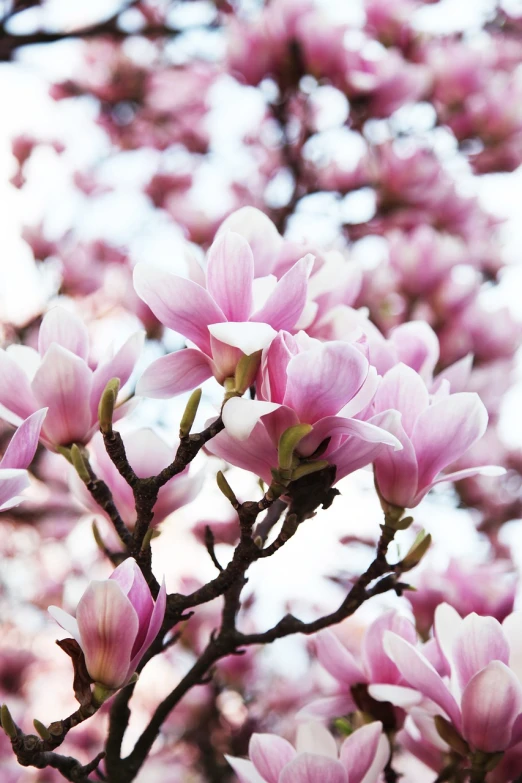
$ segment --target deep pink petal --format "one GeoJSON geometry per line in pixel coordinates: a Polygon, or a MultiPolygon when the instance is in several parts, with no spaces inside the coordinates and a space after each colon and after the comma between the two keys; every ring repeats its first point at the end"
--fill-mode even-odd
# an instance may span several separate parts
{"type": "Polygon", "coordinates": [[[29,379],[25,372],[7,352],[0,348],[0,375],[1,379],[0,388],[0,404],[14,415],[12,423],[18,424],[40,407],[34,396],[29,379]]]}
{"type": "Polygon", "coordinates": [[[131,655],[133,657],[140,650],[146,639],[154,607],[154,603],[148,586],[141,571],[133,558],[128,558],[115,569],[109,578],[115,580],[120,586],[135,610],[138,617],[139,627],[131,655]]]}
{"type": "Polygon", "coordinates": [[[296,752],[292,745],[286,740],[276,735],[254,733],[251,738],[249,744],[249,757],[257,770],[267,783],[278,783],[280,774],[284,766],[290,762],[295,756],[296,752]]]}
{"type": "Polygon", "coordinates": [[[496,660],[509,664],[509,644],[503,633],[501,625],[495,618],[478,616],[476,613],[472,613],[463,620],[458,637],[454,640],[453,651],[453,657],[460,687],[464,689],[473,676],[488,665],[492,661],[496,660]]]}
{"type": "Polygon", "coordinates": [[[365,783],[374,783],[377,779],[387,763],[389,755],[389,746],[386,741],[381,743],[383,724],[377,721],[356,730],[343,742],[340,752],[340,760],[347,772],[349,783],[360,783],[365,779],[365,783]],[[369,780],[364,777],[371,771],[374,775],[369,780]],[[384,753],[380,751],[379,745],[383,746],[384,753]]]}
{"type": "Polygon", "coordinates": [[[261,373],[262,377],[261,392],[262,398],[277,402],[282,403],[284,398],[286,388],[287,376],[287,367],[291,358],[298,353],[298,346],[294,337],[287,332],[279,332],[270,345],[263,353],[261,364],[261,373]]]}
{"type": "Polygon", "coordinates": [[[348,779],[343,766],[338,761],[322,756],[305,753],[299,755],[285,767],[280,776],[279,783],[348,783],[348,779]]]}
{"type": "Polygon", "coordinates": [[[26,419],[15,432],[8,446],[0,463],[0,468],[5,469],[5,468],[24,469],[28,467],[32,461],[37,447],[41,429],[47,412],[46,407],[36,412],[26,419]]]}
{"type": "Polygon", "coordinates": [[[7,510],[19,504],[22,499],[20,495],[29,485],[29,478],[26,470],[16,469],[0,469],[0,511],[7,510]]]}
{"type": "Polygon", "coordinates": [[[344,686],[351,686],[359,683],[363,683],[367,682],[367,677],[353,656],[332,631],[326,629],[317,634],[315,641],[316,654],[323,667],[339,682],[344,686]]]}
{"type": "Polygon", "coordinates": [[[252,251],[246,239],[238,234],[231,231],[227,231],[219,234],[210,247],[207,256],[208,260],[206,277],[208,291],[216,303],[221,309],[229,321],[247,321],[251,313],[252,305],[252,285],[254,277],[254,261],[252,251]]]}
{"type": "Polygon", "coordinates": [[[239,441],[233,438],[224,431],[220,433],[209,442],[206,447],[208,451],[236,466],[252,472],[268,484],[272,481],[271,468],[277,467],[278,463],[277,449],[269,437],[262,423],[258,423],[254,428],[249,438],[244,441],[239,441]]]}
{"type": "Polygon", "coordinates": [[[61,307],[55,307],[44,316],[41,324],[38,337],[38,349],[41,356],[43,356],[52,343],[56,343],[86,361],[88,360],[89,340],[87,328],[82,320],[73,313],[61,307]]]}
{"type": "Polygon", "coordinates": [[[420,488],[431,483],[440,471],[463,455],[484,433],[487,426],[488,416],[486,409],[477,394],[464,392],[452,395],[437,402],[418,417],[412,437],[412,442],[416,452],[419,469],[418,483],[420,488]]]}
{"type": "Polygon", "coordinates": [[[88,672],[94,680],[110,688],[120,688],[132,673],[130,666],[131,653],[138,630],[138,615],[116,581],[92,581],[79,602],[76,615],[88,672]]]}
{"type": "Polygon", "coordinates": [[[32,389],[40,407],[46,406],[49,408],[43,427],[44,436],[53,444],[68,445],[74,442],[83,443],[88,436],[92,423],[92,419],[89,402],[91,392],[92,374],[86,363],[75,355],[53,342],[48,349],[32,382],[32,389]]]}
{"type": "Polygon", "coordinates": [[[284,404],[294,409],[302,422],[314,423],[325,417],[336,415],[347,402],[355,396],[367,377],[369,368],[367,360],[354,346],[339,341],[321,344],[309,350],[298,354],[289,361],[287,369],[287,383],[284,404]]]}
{"type": "Polygon", "coordinates": [[[501,661],[493,661],[470,680],[462,694],[462,713],[463,735],[473,748],[488,753],[492,753],[505,750],[510,743],[514,723],[522,708],[522,687],[513,672],[501,661]]]}
{"type": "Polygon", "coordinates": [[[196,349],[187,348],[161,357],[153,362],[148,367],[138,381],[136,389],[137,395],[156,398],[169,398],[187,391],[192,390],[209,378],[212,374],[211,362],[207,356],[196,349]]]}
{"type": "Polygon", "coordinates": [[[94,372],[93,377],[91,397],[91,411],[95,421],[98,417],[98,407],[101,396],[107,384],[112,379],[117,377],[120,381],[120,386],[123,386],[128,380],[133,371],[142,351],[145,335],[143,331],[139,331],[130,336],[121,347],[108,359],[100,363],[94,372]]]}
{"type": "Polygon", "coordinates": [[[387,372],[381,382],[375,397],[375,405],[376,411],[382,411],[390,409],[397,409],[402,415],[402,427],[410,439],[418,417],[429,407],[429,396],[427,388],[421,377],[409,367],[402,363],[397,365],[387,372]]]}
{"type": "Polygon", "coordinates": [[[313,257],[309,254],[295,263],[292,268],[280,279],[263,307],[257,311],[251,316],[250,320],[270,324],[276,331],[283,330],[291,331],[301,315],[306,303],[308,278],[313,265],[313,257]]]}
{"type": "Polygon", "coordinates": [[[384,636],[384,649],[394,662],[401,673],[404,681],[441,707],[459,731],[461,719],[458,705],[442,679],[429,662],[410,644],[399,636],[387,630],[384,636]]]}
{"type": "Polygon", "coordinates": [[[189,280],[150,266],[144,263],[138,263],[134,270],[134,285],[137,293],[146,303],[161,323],[179,333],[194,343],[208,355],[210,351],[210,336],[207,328],[209,324],[223,322],[227,320],[223,312],[204,288],[189,280]]]}
{"type": "Polygon", "coordinates": [[[163,580],[154,606],[144,641],[138,649],[132,651],[132,657],[130,665],[130,671],[133,672],[138,665],[141,659],[158,634],[162,625],[164,619],[166,606],[166,588],[165,581],[163,580]]]}
{"type": "Polygon", "coordinates": [[[383,639],[385,631],[392,631],[414,645],[418,636],[411,621],[392,610],[382,615],[369,625],[363,639],[361,654],[367,672],[369,681],[373,683],[382,683],[395,684],[399,682],[401,676],[397,668],[385,651],[383,645],[383,639]]]}
{"type": "Polygon", "coordinates": [[[381,494],[388,502],[399,507],[408,508],[414,505],[417,492],[417,460],[413,446],[403,427],[401,419],[397,415],[388,417],[386,427],[398,440],[403,446],[402,450],[383,449],[376,457],[374,463],[375,480],[381,494]]]}

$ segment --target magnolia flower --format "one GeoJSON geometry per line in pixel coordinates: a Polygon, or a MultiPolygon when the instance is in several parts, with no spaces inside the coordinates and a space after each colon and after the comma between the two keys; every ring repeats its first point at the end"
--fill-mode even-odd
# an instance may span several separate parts
{"type": "MultiPolygon", "coordinates": [[[[99,401],[107,383],[113,378],[119,378],[121,386],[128,380],[141,351],[144,335],[140,332],[130,337],[119,350],[109,355],[93,370],[88,362],[89,339],[86,327],[75,315],[59,306],[46,313],[40,327],[37,351],[27,346],[12,345],[6,350],[0,350],[0,373],[2,380],[0,387],[0,403],[4,408],[1,416],[16,425],[31,413],[47,405],[48,411],[41,433],[41,441],[50,448],[88,442],[97,427],[99,401]]],[[[122,415],[126,409],[121,407],[115,411],[115,419],[122,415]]]]}
{"type": "Polygon", "coordinates": [[[148,586],[134,559],[128,558],[114,570],[108,580],[92,581],[79,601],[75,618],[56,606],[49,606],[49,612],[60,625],[73,636],[83,650],[87,670],[93,681],[108,690],[116,690],[128,683],[145,653],[157,636],[164,618],[166,603],[166,589],[163,581],[155,603],[148,586]]]}
{"type": "Polygon", "coordinates": [[[227,756],[228,761],[238,776],[240,783],[377,783],[389,757],[389,743],[382,731],[382,723],[374,722],[355,731],[343,743],[338,753],[335,740],[328,730],[319,723],[303,724],[297,729],[296,749],[286,740],[273,734],[253,734],[249,744],[249,760],[227,756]]]}
{"type": "Polygon", "coordinates": [[[29,486],[29,481],[26,469],[33,459],[38,443],[41,428],[48,409],[41,409],[27,418],[15,432],[0,462],[0,511],[4,511],[18,505],[24,499],[20,497],[21,492],[29,486]]]}
{"type": "MultiPolygon", "coordinates": [[[[169,447],[152,429],[143,428],[130,432],[121,434],[128,460],[137,476],[141,478],[156,475],[173,461],[175,449],[169,447]]],[[[96,475],[106,483],[110,489],[116,505],[125,523],[133,528],[136,520],[135,500],[132,489],[121,475],[108,455],[104,445],[102,436],[98,432],[89,445],[92,465],[96,475]]],[[[196,475],[190,475],[191,468],[187,466],[183,471],[172,478],[159,490],[158,498],[154,506],[154,525],[158,524],[170,514],[193,500],[201,488],[204,478],[204,471],[200,470],[196,475]]],[[[94,501],[75,471],[71,470],[71,484],[73,490],[84,504],[96,513],[100,513],[100,507],[94,501]]]]}
{"type": "Polygon", "coordinates": [[[306,304],[307,282],[313,262],[312,256],[308,255],[296,262],[278,281],[273,277],[254,279],[254,256],[245,237],[230,230],[218,234],[209,250],[204,286],[191,280],[176,276],[143,263],[138,264],[134,271],[134,284],[137,292],[164,325],[180,333],[196,346],[167,355],[153,362],[140,379],[137,389],[138,393],[150,397],[169,397],[192,389],[213,375],[221,384],[234,374],[240,357],[253,354],[268,346],[280,329],[293,329],[306,304]]]}
{"type": "Polygon", "coordinates": [[[441,482],[455,480],[493,469],[486,467],[471,468],[448,474],[441,474],[442,470],[464,454],[485,432],[488,420],[487,411],[477,394],[463,392],[450,395],[446,385],[442,385],[440,391],[430,397],[427,386],[415,371],[401,363],[386,373],[377,391],[373,406],[376,412],[394,409],[400,412],[401,418],[390,423],[390,430],[403,445],[403,449],[392,454],[388,451],[378,455],[374,462],[376,483],[381,496],[390,504],[403,508],[414,508],[432,487],[441,482]]]}
{"type": "Polygon", "coordinates": [[[393,412],[380,413],[368,421],[356,417],[364,414],[372,400],[378,383],[377,373],[370,366],[361,346],[341,341],[322,343],[301,332],[295,337],[282,331],[263,354],[257,388],[257,400],[234,398],[226,403],[223,410],[225,429],[207,445],[208,450],[235,465],[254,472],[266,482],[271,482],[271,469],[278,466],[278,444],[280,436],[290,427],[300,423],[312,424],[314,429],[297,445],[296,454],[304,458],[311,457],[322,444],[326,445],[320,456],[337,467],[336,480],[372,461],[384,448],[401,446],[387,430],[389,421],[395,416],[393,412]]]}
{"type": "MultiPolygon", "coordinates": [[[[315,719],[332,718],[356,712],[359,708],[352,692],[352,687],[377,683],[388,686],[392,694],[396,685],[404,684],[404,680],[400,672],[386,654],[383,647],[383,638],[386,631],[391,631],[414,644],[416,640],[416,632],[411,622],[393,610],[382,615],[369,625],[365,632],[359,654],[355,656],[332,630],[326,629],[317,634],[315,638],[315,648],[317,657],[320,663],[338,683],[338,692],[333,695],[317,699],[301,710],[300,715],[315,719]]],[[[417,694],[412,694],[412,703],[417,703],[420,699],[417,694]]]]}
{"type": "MultiPolygon", "coordinates": [[[[492,617],[481,617],[473,613],[462,619],[449,603],[438,606],[435,616],[435,634],[448,674],[449,679],[443,679],[423,654],[410,643],[391,632],[385,633],[384,648],[408,685],[427,699],[428,716],[440,715],[451,723],[454,730],[468,745],[470,750],[491,754],[503,751],[522,741],[522,612],[516,612],[508,616],[502,625],[492,617]]],[[[387,700],[402,706],[402,696],[400,692],[380,694],[379,686],[372,686],[371,693],[374,698],[387,700]]],[[[411,703],[410,694],[406,688],[406,699],[411,703]]]]}

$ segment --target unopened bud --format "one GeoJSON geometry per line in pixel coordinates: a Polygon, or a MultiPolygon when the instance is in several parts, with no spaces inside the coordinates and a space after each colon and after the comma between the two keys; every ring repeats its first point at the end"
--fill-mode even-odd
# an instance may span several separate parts
{"type": "Polygon", "coordinates": [[[460,735],[449,721],[440,715],[436,715],[434,721],[436,729],[439,735],[449,746],[463,757],[467,757],[470,751],[469,747],[465,740],[460,735]]]}
{"type": "Polygon", "coordinates": [[[145,534],[141,545],[141,549],[142,551],[146,551],[150,546],[151,541],[154,536],[154,530],[153,528],[149,528],[145,534]]]}
{"type": "Polygon", "coordinates": [[[77,444],[73,444],[70,451],[72,463],[78,475],[83,482],[87,484],[92,480],[88,470],[85,458],[77,444]]]}
{"type": "Polygon", "coordinates": [[[304,463],[296,467],[292,472],[292,482],[303,477],[327,468],[329,464],[327,460],[319,460],[314,462],[308,463],[304,463]]]}
{"type": "Polygon", "coordinates": [[[1,722],[2,728],[7,736],[11,739],[15,739],[18,734],[16,726],[13,720],[8,708],[6,704],[2,705],[0,712],[1,722]]]}
{"type": "Polygon", "coordinates": [[[229,501],[235,509],[239,505],[238,501],[232,489],[228,483],[222,471],[218,471],[216,476],[216,480],[218,487],[223,494],[229,501]]]}
{"type": "Polygon", "coordinates": [[[235,381],[235,391],[240,394],[242,394],[254,383],[259,366],[262,351],[257,351],[252,354],[242,356],[236,367],[234,379],[235,381]]]}
{"type": "Polygon", "coordinates": [[[285,430],[280,437],[278,447],[278,459],[279,467],[284,470],[290,469],[292,465],[295,449],[301,440],[312,431],[313,427],[309,424],[297,424],[285,430]]]}
{"type": "Polygon", "coordinates": [[[120,386],[120,380],[117,378],[112,378],[107,384],[101,396],[98,409],[99,422],[102,433],[107,434],[112,432],[112,424],[115,405],[120,386]]]}
{"type": "Polygon", "coordinates": [[[42,722],[35,718],[33,721],[33,724],[35,729],[39,735],[43,740],[51,740],[51,735],[46,726],[42,722]]]}
{"type": "Polygon", "coordinates": [[[102,552],[105,552],[106,548],[105,544],[102,538],[98,527],[96,521],[92,521],[92,528],[93,536],[97,545],[102,552]]]}
{"type": "Polygon", "coordinates": [[[410,549],[399,565],[402,571],[408,571],[417,565],[421,560],[427,551],[431,544],[432,539],[431,534],[426,534],[426,531],[421,530],[417,536],[410,549]]]}
{"type": "Polygon", "coordinates": [[[195,419],[202,395],[202,390],[199,388],[192,392],[187,403],[180,423],[179,434],[179,438],[184,438],[189,435],[195,419]]]}

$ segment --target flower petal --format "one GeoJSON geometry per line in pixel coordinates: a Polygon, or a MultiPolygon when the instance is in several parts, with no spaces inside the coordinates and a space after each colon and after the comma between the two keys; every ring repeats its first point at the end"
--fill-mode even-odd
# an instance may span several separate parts
{"type": "Polygon", "coordinates": [[[53,444],[68,445],[74,442],[82,443],[88,436],[93,422],[89,404],[92,380],[92,373],[84,361],[66,349],[54,343],[48,349],[32,382],[32,389],[40,407],[45,406],[49,408],[43,427],[44,436],[53,444]]]}
{"type": "Polygon", "coordinates": [[[230,436],[226,431],[222,431],[205,446],[208,451],[236,466],[252,472],[268,484],[272,481],[271,468],[277,467],[278,462],[277,449],[269,437],[261,421],[254,428],[249,438],[244,441],[240,441],[230,436]]]}
{"type": "Polygon", "coordinates": [[[151,363],[137,382],[136,393],[141,396],[155,398],[167,398],[172,397],[195,388],[212,376],[211,362],[207,356],[196,349],[186,348],[159,358],[151,363]]]}
{"type": "Polygon", "coordinates": [[[249,756],[256,769],[267,783],[278,783],[279,776],[284,766],[290,762],[296,755],[296,751],[288,741],[276,735],[254,733],[251,738],[249,744],[249,756]]]}
{"type": "Polygon", "coordinates": [[[348,783],[348,779],[343,766],[336,760],[308,753],[304,753],[299,755],[285,767],[280,776],[279,783],[322,783],[348,783]]]}
{"type": "Polygon", "coordinates": [[[245,238],[231,231],[226,231],[219,234],[214,241],[208,251],[207,277],[207,290],[229,321],[247,321],[251,313],[252,305],[252,285],[254,277],[254,262],[252,251],[245,238]]]}
{"type": "Polygon", "coordinates": [[[56,606],[49,606],[48,611],[58,624],[65,630],[80,644],[81,642],[81,638],[77,621],[74,617],[66,612],[62,609],[56,606]]]}
{"type": "Polygon", "coordinates": [[[341,717],[357,711],[358,708],[350,692],[338,695],[316,699],[297,712],[296,719],[321,720],[341,717]]]}
{"type": "Polygon", "coordinates": [[[355,731],[343,742],[340,752],[340,760],[347,772],[349,783],[376,782],[388,760],[389,754],[389,744],[384,736],[385,743],[380,742],[383,737],[381,722],[376,721],[360,728],[355,731]]]}
{"type": "Polygon", "coordinates": [[[314,257],[308,254],[293,265],[280,279],[263,307],[252,315],[250,320],[269,324],[277,331],[284,330],[291,331],[298,321],[306,303],[308,278],[313,267],[314,257]]]}
{"type": "Polygon", "coordinates": [[[501,661],[507,665],[509,661],[509,644],[503,633],[500,623],[493,617],[485,617],[479,616],[475,613],[470,613],[462,622],[460,632],[453,645],[453,657],[460,687],[464,689],[473,676],[488,665],[493,660],[501,661]]]}
{"type": "Polygon", "coordinates": [[[133,672],[138,665],[141,659],[158,634],[161,628],[164,619],[166,606],[166,588],[165,581],[163,580],[155,603],[143,643],[139,646],[134,646],[132,653],[132,658],[130,664],[130,672],[133,672]]]}
{"type": "Polygon", "coordinates": [[[400,676],[398,669],[384,650],[383,643],[383,637],[386,630],[392,631],[414,645],[417,638],[416,630],[409,619],[392,610],[382,615],[369,625],[363,639],[361,654],[365,669],[369,674],[368,680],[373,683],[385,683],[394,684],[399,682],[400,676]]]}
{"type": "Polygon", "coordinates": [[[38,444],[41,428],[47,412],[46,407],[36,412],[26,419],[15,432],[8,446],[0,463],[0,468],[26,469],[32,461],[38,444]]]}
{"type": "Polygon", "coordinates": [[[109,688],[120,688],[132,673],[130,669],[131,654],[138,631],[138,617],[130,602],[116,581],[106,580],[104,581],[92,581],[80,600],[76,614],[87,670],[93,679],[109,688]]]}
{"type": "Polygon", "coordinates": [[[60,345],[87,362],[89,347],[89,338],[87,328],[82,320],[73,313],[59,306],[50,310],[44,317],[41,324],[38,337],[38,350],[42,357],[53,342],[60,345]]]}
{"type": "Polygon", "coordinates": [[[414,449],[410,439],[404,429],[401,419],[402,415],[395,411],[395,415],[388,416],[385,426],[397,439],[402,445],[402,450],[383,449],[377,456],[374,463],[375,480],[380,493],[388,502],[400,507],[406,508],[411,507],[415,502],[417,491],[417,461],[414,449]]]}
{"type": "Polygon", "coordinates": [[[402,415],[402,426],[406,434],[411,437],[417,419],[429,406],[429,394],[426,386],[419,374],[403,363],[396,365],[385,374],[376,393],[375,404],[376,411],[382,411],[390,409],[397,409],[402,415]]]}
{"type": "Polygon", "coordinates": [[[226,231],[236,232],[246,239],[252,251],[255,265],[255,278],[266,276],[271,273],[278,256],[283,240],[274,224],[263,211],[251,206],[245,206],[230,214],[223,222],[217,233],[217,237],[226,231]]]}
{"type": "Polygon", "coordinates": [[[227,401],[223,408],[222,416],[225,427],[230,436],[241,441],[246,440],[249,436],[261,417],[276,410],[280,407],[277,403],[267,402],[256,400],[250,400],[236,397],[227,401]]]}
{"type": "Polygon", "coordinates": [[[210,324],[207,329],[213,337],[226,344],[239,349],[247,356],[268,347],[276,335],[276,331],[269,325],[265,323],[241,322],[223,322],[210,324]]]}
{"type": "Polygon", "coordinates": [[[317,634],[315,641],[316,654],[323,667],[339,682],[346,686],[351,686],[359,683],[363,683],[367,682],[367,677],[359,665],[350,651],[346,648],[332,631],[326,629],[317,634]]]}
{"type": "Polygon", "coordinates": [[[256,770],[252,762],[248,760],[227,755],[225,755],[225,758],[239,778],[240,783],[266,783],[266,781],[256,770]]]}
{"type": "Polygon", "coordinates": [[[510,743],[514,723],[522,707],[522,688],[515,674],[501,661],[493,661],[475,675],[466,686],[462,698],[463,737],[476,749],[488,753],[492,753],[505,750],[510,743]]]}
{"type": "Polygon", "coordinates": [[[504,634],[508,642],[510,650],[509,666],[515,673],[522,685],[522,609],[510,614],[503,622],[502,626],[504,634]]]}
{"type": "MultiPolygon", "coordinates": [[[[0,384],[0,404],[13,414],[8,420],[18,425],[39,407],[32,390],[28,376],[12,357],[5,351],[0,348],[0,376],[3,380],[0,384]]],[[[7,417],[2,414],[2,419],[7,417]]]]}
{"type": "Polygon", "coordinates": [[[210,354],[210,341],[207,326],[212,323],[225,322],[226,318],[223,312],[214,301],[207,290],[192,281],[169,273],[142,262],[137,264],[134,270],[134,286],[138,295],[150,308],[156,317],[167,327],[174,330],[193,342],[203,351],[210,354]]]}
{"type": "Polygon", "coordinates": [[[372,698],[378,701],[385,702],[389,702],[394,705],[407,710],[421,702],[423,698],[422,694],[417,690],[407,687],[399,685],[383,684],[377,683],[368,686],[368,692],[372,698]]]}
{"type": "Polygon", "coordinates": [[[91,395],[91,411],[95,420],[97,420],[98,412],[98,407],[101,395],[110,379],[117,378],[120,380],[120,386],[123,386],[128,380],[133,371],[142,351],[145,335],[144,331],[138,331],[129,337],[121,347],[114,354],[98,365],[93,374],[92,390],[91,395]]]}
{"type": "Polygon", "coordinates": [[[296,749],[299,754],[306,753],[310,753],[325,756],[333,759],[337,759],[338,755],[336,742],[332,735],[321,722],[307,722],[299,725],[297,730],[296,745],[296,749]]]}
{"type": "Polygon", "coordinates": [[[14,507],[20,503],[22,499],[20,495],[29,485],[28,471],[20,469],[0,469],[0,511],[4,511],[14,507]]]}

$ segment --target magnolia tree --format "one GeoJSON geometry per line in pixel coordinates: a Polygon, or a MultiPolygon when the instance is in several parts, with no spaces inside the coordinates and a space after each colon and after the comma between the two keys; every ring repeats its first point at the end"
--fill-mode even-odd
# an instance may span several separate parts
{"type": "Polygon", "coordinates": [[[0,77],[15,97],[5,109],[12,153],[6,194],[13,209],[1,311],[0,597],[4,627],[0,641],[1,781],[240,783],[513,783],[522,781],[522,612],[514,611],[518,583],[506,524],[520,517],[522,454],[501,439],[502,403],[516,381],[514,357],[522,331],[510,308],[502,221],[482,206],[489,174],[501,175],[506,189],[522,159],[522,20],[512,3],[486,3],[461,17],[462,3],[373,0],[350,3],[274,0],[268,3],[132,0],[103,13],[39,0],[12,0],[3,6],[0,77]]]}

